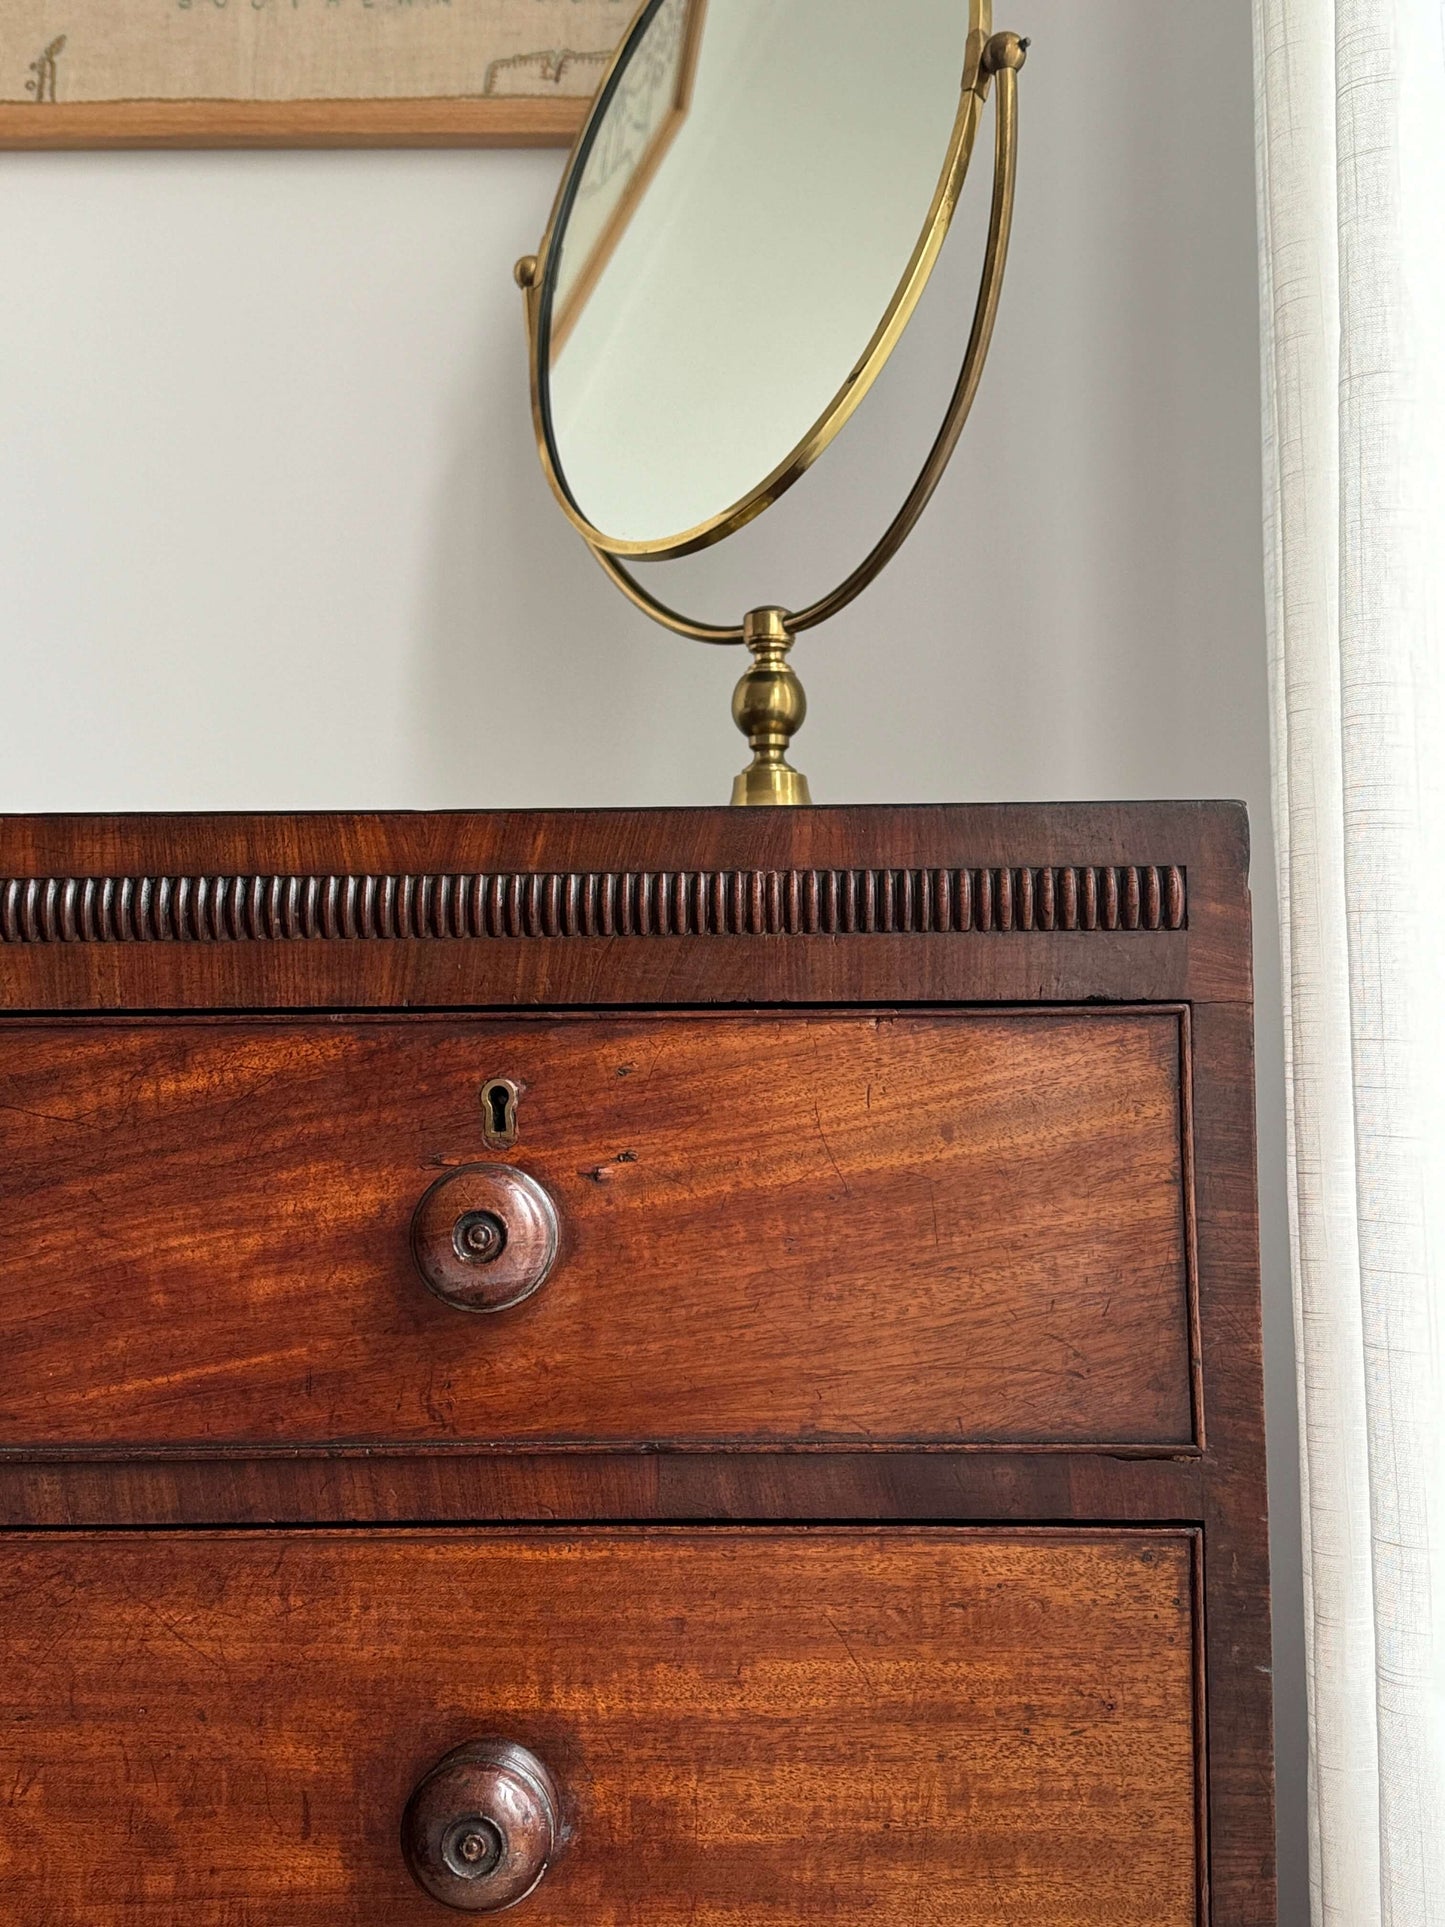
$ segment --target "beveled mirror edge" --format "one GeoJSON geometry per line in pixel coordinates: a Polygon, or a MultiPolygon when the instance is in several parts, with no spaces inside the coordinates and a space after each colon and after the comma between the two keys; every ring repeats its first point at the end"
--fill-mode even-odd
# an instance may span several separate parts
{"type": "MultiPolygon", "coordinates": [[[[802,441],[757,487],[725,511],[682,533],[653,542],[626,541],[609,536],[592,524],[570,496],[555,458],[546,416],[541,349],[544,290],[561,219],[569,204],[574,182],[589,153],[593,135],[612,100],[617,79],[662,1],[644,0],[607,71],[566,166],[537,255],[518,262],[517,279],[525,294],[534,432],[544,473],[564,514],[600,558],[643,560],[675,559],[700,552],[744,528],[780,499],[831,445],[876,382],[915,311],[941,253],[967,177],[990,80],[984,56],[992,33],[993,0],[968,0],[969,25],[958,113],[934,201],[907,269],[866,350],[823,414],[802,441]]],[[[742,632],[718,632],[701,639],[739,641],[742,632]]]]}

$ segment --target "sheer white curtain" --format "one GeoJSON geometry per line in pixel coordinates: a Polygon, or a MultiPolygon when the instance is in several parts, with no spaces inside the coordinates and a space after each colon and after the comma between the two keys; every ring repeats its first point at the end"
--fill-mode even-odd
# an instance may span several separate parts
{"type": "Polygon", "coordinates": [[[1311,1866],[1315,1927],[1421,1927],[1445,1922],[1445,4],[1440,0],[1255,0],[1264,353],[1265,463],[1277,827],[1284,946],[1291,1201],[1301,1408],[1311,1749],[1311,1866]]]}

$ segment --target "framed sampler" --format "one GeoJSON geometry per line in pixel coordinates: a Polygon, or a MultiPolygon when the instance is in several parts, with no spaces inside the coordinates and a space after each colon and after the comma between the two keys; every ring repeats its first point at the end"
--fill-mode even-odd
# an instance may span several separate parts
{"type": "Polygon", "coordinates": [[[442,145],[570,145],[635,11],[635,0],[0,0],[0,148],[442,145]]]}

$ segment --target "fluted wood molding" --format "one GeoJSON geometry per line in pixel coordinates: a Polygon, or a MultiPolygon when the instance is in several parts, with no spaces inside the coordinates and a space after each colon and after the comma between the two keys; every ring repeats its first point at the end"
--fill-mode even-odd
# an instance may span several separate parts
{"type": "Polygon", "coordinates": [[[9,878],[0,883],[0,942],[13,944],[88,943],[207,943],[302,940],[406,940],[711,936],[750,937],[1180,931],[1187,923],[1186,874],[1180,866],[1062,867],[583,873],[9,878]]]}

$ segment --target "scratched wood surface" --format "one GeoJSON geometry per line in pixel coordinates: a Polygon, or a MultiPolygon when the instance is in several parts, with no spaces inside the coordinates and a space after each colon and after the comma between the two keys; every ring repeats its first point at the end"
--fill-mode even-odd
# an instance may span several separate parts
{"type": "Polygon", "coordinates": [[[864,1927],[1195,1927],[1198,1878],[1192,1534],[788,1531],[288,1534],[19,1537],[0,1566],[10,1682],[0,1720],[0,1881],[9,1920],[133,1927],[391,1927],[443,1917],[410,1883],[397,1845],[401,1811],[420,1776],[454,1746],[489,1732],[527,1744],[555,1775],[574,1837],[524,1910],[531,1927],[864,1927]]]}
{"type": "Polygon", "coordinates": [[[1126,1012],[285,1023],[0,1025],[0,1336],[10,1365],[0,1392],[0,1443],[633,1442],[1020,1442],[1182,1446],[1193,1438],[1180,1013],[1126,1012]],[[473,1318],[432,1298],[413,1267],[408,1236],[417,1201],[449,1164],[514,1162],[551,1191],[562,1225],[555,1273],[524,1306],[473,1318]],[[521,1086],[518,1144],[492,1153],[482,1137],[481,1087],[494,1076],[521,1086]]]}

